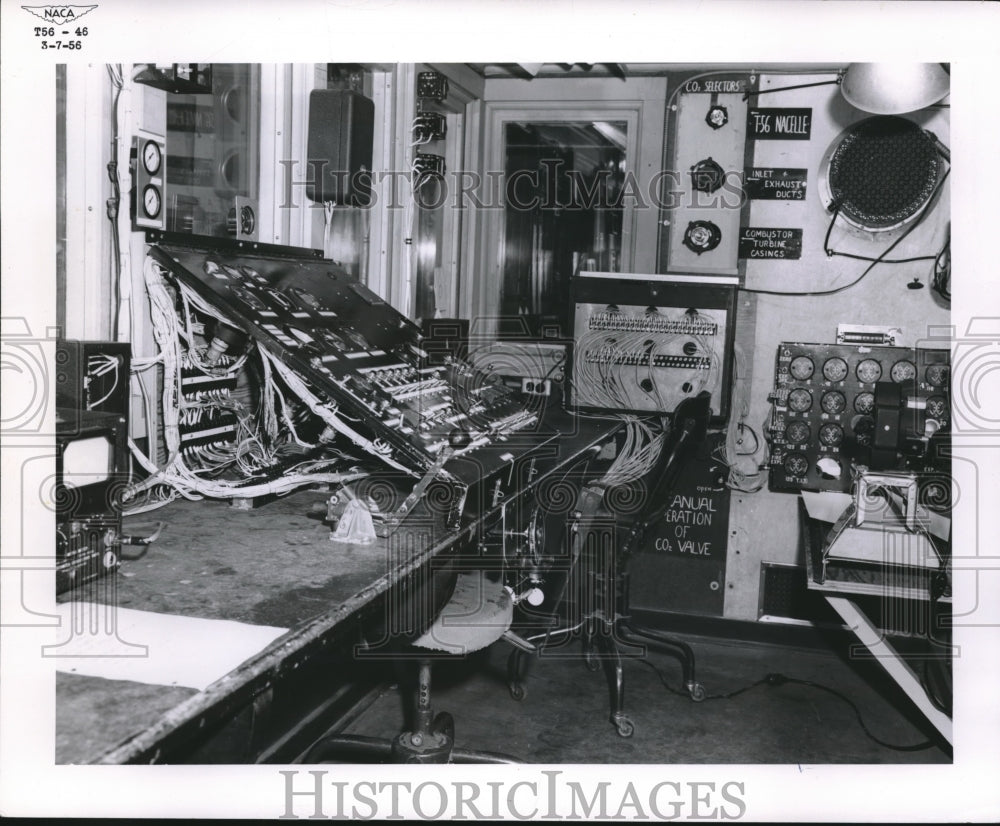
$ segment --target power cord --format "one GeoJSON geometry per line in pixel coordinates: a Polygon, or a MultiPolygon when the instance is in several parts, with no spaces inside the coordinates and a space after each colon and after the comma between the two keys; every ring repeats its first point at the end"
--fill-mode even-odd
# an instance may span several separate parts
{"type": "MultiPolygon", "coordinates": [[[[924,750],[932,747],[936,744],[930,740],[910,745],[892,744],[877,737],[866,725],[858,707],[849,697],[834,689],[816,682],[791,677],[773,672],[754,682],[728,693],[705,696],[705,701],[731,699],[764,684],[775,688],[789,683],[817,689],[833,695],[849,705],[853,710],[860,727],[868,738],[882,747],[901,752],[912,752],[924,750]]],[[[685,697],[689,696],[687,692],[675,689],[668,683],[661,670],[646,658],[639,661],[648,666],[656,673],[662,684],[670,693],[685,697]]]]}

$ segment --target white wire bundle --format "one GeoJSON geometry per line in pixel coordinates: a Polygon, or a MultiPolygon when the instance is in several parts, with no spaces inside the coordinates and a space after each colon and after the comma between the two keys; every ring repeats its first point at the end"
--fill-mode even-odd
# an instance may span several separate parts
{"type": "Polygon", "coordinates": [[[766,463],[766,458],[759,463],[755,457],[761,448],[766,448],[766,442],[745,423],[749,413],[749,382],[745,381],[746,371],[746,358],[742,348],[737,343],[734,348],[735,365],[730,416],[725,442],[715,451],[715,455],[728,466],[727,486],[735,490],[746,493],[756,492],[763,488],[766,481],[759,468],[760,464],[766,463]],[[747,431],[754,435],[755,445],[752,451],[741,450],[742,438],[747,431]]]}
{"type": "Polygon", "coordinates": [[[645,421],[635,416],[629,415],[623,417],[625,424],[625,438],[622,448],[603,477],[596,482],[600,485],[610,487],[625,485],[640,479],[651,471],[660,454],[666,431],[658,431],[645,421]]]}
{"type": "MultiPolygon", "coordinates": [[[[184,401],[181,386],[181,365],[186,363],[211,372],[212,367],[201,362],[195,346],[182,352],[181,339],[193,345],[193,333],[188,306],[188,302],[218,318],[217,313],[192,293],[184,295],[185,325],[179,324],[172,297],[163,280],[161,270],[152,258],[148,258],[143,269],[149,298],[154,337],[159,348],[163,371],[162,418],[168,457],[163,467],[158,467],[129,439],[129,445],[137,461],[150,475],[147,479],[131,487],[125,497],[127,501],[160,485],[167,485],[187,499],[245,497],[287,493],[306,484],[321,483],[344,483],[367,475],[359,472],[343,473],[315,472],[316,464],[311,465],[309,472],[292,473],[257,484],[250,484],[205,478],[207,472],[217,471],[219,466],[197,469],[189,468],[181,442],[180,431],[181,418],[203,405],[184,401]]],[[[249,426],[247,417],[239,418],[241,438],[231,454],[244,469],[254,473],[261,464],[270,461],[271,455],[257,433],[249,426]]],[[[245,361],[245,356],[224,367],[223,373],[236,370],[245,361]]],[[[159,506],[156,502],[139,505],[137,512],[159,506]]],[[[232,459],[228,452],[217,452],[216,457],[219,461],[232,459]]],[[[210,450],[201,452],[202,456],[211,457],[210,450]]],[[[265,390],[265,396],[270,397],[270,390],[265,390]]]]}

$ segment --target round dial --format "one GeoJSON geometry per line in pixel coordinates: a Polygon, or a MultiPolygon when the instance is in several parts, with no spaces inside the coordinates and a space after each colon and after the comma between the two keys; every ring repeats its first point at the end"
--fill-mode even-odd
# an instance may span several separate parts
{"type": "Polygon", "coordinates": [[[926,416],[940,421],[947,418],[948,412],[948,405],[946,400],[940,396],[932,396],[927,399],[926,404],[926,416]]]}
{"type": "Polygon", "coordinates": [[[806,475],[809,468],[809,464],[807,458],[801,453],[794,452],[788,454],[783,461],[783,467],[786,473],[790,476],[800,477],[806,475]]]}
{"type": "Polygon", "coordinates": [[[879,362],[873,359],[864,359],[856,366],[856,374],[859,381],[865,383],[872,383],[876,382],[881,378],[882,368],[879,362]]]}
{"type": "Polygon", "coordinates": [[[311,293],[306,290],[296,287],[292,287],[289,291],[296,302],[303,308],[316,310],[322,307],[321,302],[311,293]]]}
{"type": "Polygon", "coordinates": [[[144,214],[148,218],[154,219],[158,217],[160,213],[162,205],[160,192],[158,188],[152,185],[148,185],[143,189],[142,200],[142,206],[144,214]]]}
{"type": "Polygon", "coordinates": [[[900,383],[913,380],[916,375],[916,369],[913,363],[907,360],[900,360],[895,363],[891,369],[890,376],[893,382],[900,383]]]}
{"type": "Polygon", "coordinates": [[[809,425],[805,422],[796,420],[789,423],[785,431],[785,438],[787,442],[794,443],[798,443],[805,442],[809,439],[811,432],[809,425]]]}
{"type": "Polygon", "coordinates": [[[838,391],[827,391],[822,397],[821,402],[821,406],[824,412],[831,414],[838,414],[844,410],[846,406],[846,400],[843,394],[838,391]]]}
{"type": "Polygon", "coordinates": [[[858,413],[867,414],[871,412],[874,408],[875,404],[874,394],[870,392],[864,392],[857,395],[854,400],[854,408],[858,413]]]}
{"type": "Polygon", "coordinates": [[[230,291],[252,308],[259,311],[267,309],[267,304],[251,292],[241,287],[230,287],[230,291]]]}
{"type": "Polygon", "coordinates": [[[814,365],[811,359],[807,356],[802,355],[792,359],[789,369],[791,376],[797,380],[805,380],[811,377],[814,371],[814,365]]]}
{"type": "Polygon", "coordinates": [[[795,412],[803,412],[809,410],[812,405],[812,397],[808,390],[798,388],[791,391],[788,398],[788,407],[795,412]]]}
{"type": "Polygon", "coordinates": [[[843,429],[839,425],[832,423],[826,423],[820,428],[819,435],[819,439],[822,444],[833,447],[838,446],[842,443],[844,435],[843,429]]]}
{"type": "Polygon", "coordinates": [[[869,416],[860,416],[852,425],[855,439],[858,445],[863,447],[867,447],[871,445],[873,430],[874,432],[874,420],[869,416]]]}
{"type": "Polygon", "coordinates": [[[835,382],[843,381],[848,373],[848,366],[845,360],[838,357],[827,359],[823,366],[823,375],[828,381],[835,382]]]}
{"type": "Polygon", "coordinates": [[[356,346],[362,349],[368,349],[368,343],[364,336],[358,332],[350,328],[344,328],[343,331],[354,344],[356,346]]]}
{"type": "Polygon", "coordinates": [[[143,166],[147,173],[154,175],[160,170],[162,163],[162,153],[158,144],[154,141],[147,141],[144,145],[142,152],[142,160],[143,166]]]}
{"type": "Polygon", "coordinates": [[[948,382],[949,374],[949,366],[944,364],[933,364],[928,366],[925,372],[925,379],[928,384],[935,387],[942,387],[948,382]]]}

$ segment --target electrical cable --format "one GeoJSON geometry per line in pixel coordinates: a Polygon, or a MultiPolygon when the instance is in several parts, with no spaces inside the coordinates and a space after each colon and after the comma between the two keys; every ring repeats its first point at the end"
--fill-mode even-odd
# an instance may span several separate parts
{"type": "Polygon", "coordinates": [[[750,288],[740,288],[745,292],[765,295],[786,296],[822,296],[836,294],[851,288],[863,280],[878,264],[883,263],[885,257],[917,228],[931,210],[932,204],[936,196],[941,190],[951,171],[949,168],[938,182],[923,211],[891,245],[885,249],[879,257],[873,260],[865,270],[854,280],[838,287],[825,290],[809,291],[786,291],[750,288]]]}
{"type": "MultiPolygon", "coordinates": [[[[936,745],[934,741],[928,740],[913,744],[902,745],[890,743],[878,737],[868,728],[856,703],[843,693],[817,682],[790,677],[777,673],[770,673],[761,679],[728,693],[709,695],[704,698],[706,701],[731,699],[760,686],[766,684],[773,687],[779,687],[785,684],[801,685],[823,691],[841,700],[851,707],[862,730],[869,739],[882,747],[899,752],[913,752],[925,750],[936,745]]],[[[675,689],[668,682],[659,668],[647,659],[638,660],[655,672],[663,686],[672,694],[688,697],[688,692],[675,689]]]]}

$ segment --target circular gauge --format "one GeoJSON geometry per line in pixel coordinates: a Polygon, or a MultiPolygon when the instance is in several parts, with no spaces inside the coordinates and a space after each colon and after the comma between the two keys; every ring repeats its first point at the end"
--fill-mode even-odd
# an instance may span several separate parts
{"type": "Polygon", "coordinates": [[[948,382],[950,370],[948,365],[944,364],[933,364],[928,366],[925,372],[925,379],[928,384],[934,387],[942,387],[948,382]]]}
{"type": "Polygon", "coordinates": [[[155,219],[159,216],[162,205],[160,191],[156,186],[148,185],[143,189],[142,202],[143,211],[147,218],[155,219]]]}
{"type": "Polygon", "coordinates": [[[807,356],[802,355],[792,359],[789,369],[791,376],[797,380],[805,380],[811,377],[814,371],[814,365],[811,359],[807,356]]]}
{"type": "Polygon", "coordinates": [[[864,392],[857,395],[854,400],[854,409],[859,413],[866,414],[870,413],[874,409],[875,403],[874,394],[870,392],[864,392]]]}
{"type": "Polygon", "coordinates": [[[147,141],[144,146],[142,152],[142,160],[143,166],[147,173],[154,175],[160,170],[162,163],[162,153],[158,144],[154,141],[147,141]]]}
{"type": "Polygon", "coordinates": [[[843,394],[838,391],[828,391],[821,397],[821,407],[824,412],[831,414],[839,414],[846,408],[846,400],[843,394]]]}
{"type": "Polygon", "coordinates": [[[890,376],[893,382],[900,383],[910,381],[914,379],[916,375],[916,369],[913,363],[907,360],[900,360],[893,365],[890,372],[890,376]]]}
{"type": "Polygon", "coordinates": [[[230,287],[230,291],[252,308],[259,311],[267,309],[267,304],[255,295],[249,291],[240,287],[230,287]]]}
{"type": "Polygon", "coordinates": [[[347,350],[348,348],[345,341],[335,333],[329,330],[321,330],[320,334],[323,340],[334,347],[341,350],[347,350]]]}
{"type": "Polygon", "coordinates": [[[877,361],[873,359],[864,359],[856,366],[856,374],[859,381],[863,383],[875,383],[881,378],[882,370],[881,364],[877,361]]]}
{"type": "Polygon", "coordinates": [[[940,421],[947,418],[948,414],[948,404],[944,397],[940,396],[932,396],[927,399],[926,404],[926,416],[940,421]]]}
{"type": "Polygon", "coordinates": [[[796,420],[789,423],[785,431],[785,441],[792,443],[800,443],[805,442],[809,439],[811,432],[809,425],[805,422],[796,420]]]}
{"type": "Polygon", "coordinates": [[[367,349],[369,345],[363,335],[350,328],[344,328],[343,332],[351,341],[356,347],[363,349],[367,349]]]}
{"type": "Polygon", "coordinates": [[[842,443],[844,435],[844,431],[839,425],[832,423],[826,423],[820,429],[818,437],[820,442],[825,445],[832,447],[838,446],[842,443]]]}
{"type": "Polygon", "coordinates": [[[289,292],[294,301],[305,309],[320,309],[322,306],[321,302],[311,293],[303,289],[296,287],[291,287],[289,292]]]}
{"type": "Polygon", "coordinates": [[[827,359],[823,366],[823,375],[828,381],[835,382],[843,381],[846,377],[848,373],[848,366],[845,360],[838,357],[827,359]]]}
{"type": "Polygon", "coordinates": [[[803,412],[809,410],[812,405],[812,395],[805,389],[798,388],[790,392],[788,399],[788,407],[795,412],[803,412]]]}
{"type": "Polygon", "coordinates": [[[790,476],[800,477],[806,475],[809,468],[807,457],[800,453],[794,452],[788,454],[783,461],[783,467],[786,473],[790,476]]]}
{"type": "Polygon", "coordinates": [[[862,447],[867,447],[871,445],[874,428],[874,420],[869,416],[859,416],[852,424],[852,428],[857,444],[862,447]]]}

